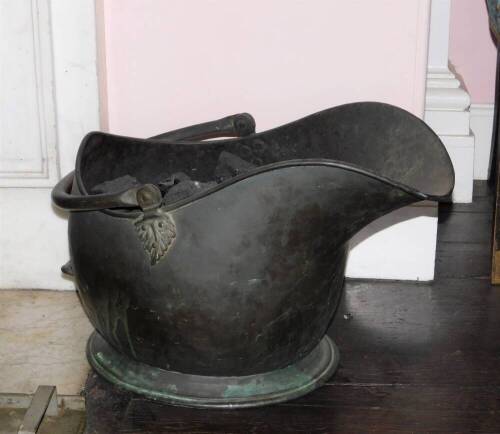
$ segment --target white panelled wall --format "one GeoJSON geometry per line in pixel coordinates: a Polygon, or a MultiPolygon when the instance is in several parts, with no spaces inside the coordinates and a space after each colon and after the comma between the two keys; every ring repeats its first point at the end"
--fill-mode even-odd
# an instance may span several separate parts
{"type": "Polygon", "coordinates": [[[1,67],[0,160],[0,288],[74,289],[73,283],[61,277],[60,266],[68,260],[66,216],[52,207],[50,198],[51,188],[64,173],[72,170],[77,147],[84,134],[91,130],[99,129],[99,110],[96,65],[95,13],[93,0],[70,2],[66,0],[17,0],[0,2],[1,67]]]}
{"type": "MultiPolygon", "coordinates": [[[[76,152],[81,138],[89,131],[99,129],[99,95],[97,69],[95,0],[17,0],[0,2],[1,68],[4,74],[1,78],[0,151],[0,288],[74,289],[73,282],[62,277],[59,267],[68,260],[67,233],[67,217],[51,205],[50,196],[51,188],[60,177],[73,169],[76,152]]],[[[453,160],[457,176],[457,185],[454,200],[469,201],[472,194],[472,176],[482,179],[487,177],[492,108],[484,106],[469,107],[468,95],[448,67],[449,0],[433,0],[429,57],[428,84],[425,119],[440,134],[453,160]],[[469,130],[469,123],[477,138],[478,146],[474,163],[474,137],[469,130]]],[[[437,228],[437,207],[430,203],[423,203],[397,211],[374,222],[354,238],[346,276],[368,278],[418,280],[433,279],[437,228]]]]}

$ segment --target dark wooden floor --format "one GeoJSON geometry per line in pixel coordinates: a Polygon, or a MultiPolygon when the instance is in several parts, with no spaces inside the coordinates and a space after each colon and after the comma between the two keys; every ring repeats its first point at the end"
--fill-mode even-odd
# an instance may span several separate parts
{"type": "Polygon", "coordinates": [[[490,260],[490,239],[493,199],[484,183],[476,183],[474,204],[446,206],[440,208],[436,280],[432,283],[420,283],[348,281],[342,304],[330,331],[341,352],[341,363],[337,374],[323,387],[305,397],[283,404],[257,409],[233,411],[198,410],[166,406],[143,399],[114,387],[92,374],[87,383],[88,434],[132,433],[350,433],[500,433],[500,288],[489,284],[490,260]]]}

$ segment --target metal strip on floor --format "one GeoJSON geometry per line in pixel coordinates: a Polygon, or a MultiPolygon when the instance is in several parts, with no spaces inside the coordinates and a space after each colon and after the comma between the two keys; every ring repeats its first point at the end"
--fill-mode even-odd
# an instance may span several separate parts
{"type": "Polygon", "coordinates": [[[42,385],[37,388],[30,405],[23,419],[23,421],[18,431],[18,434],[36,434],[37,431],[45,415],[54,416],[58,415],[57,395],[56,386],[51,386],[42,385]]]}

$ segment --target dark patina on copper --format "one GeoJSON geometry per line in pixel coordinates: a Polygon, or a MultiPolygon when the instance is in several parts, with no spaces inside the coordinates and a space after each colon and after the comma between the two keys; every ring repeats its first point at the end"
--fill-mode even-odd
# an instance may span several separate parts
{"type": "Polygon", "coordinates": [[[167,133],[148,139],[138,139],[95,132],[86,136],[80,146],[75,171],[64,178],[53,190],[54,204],[71,211],[69,222],[71,265],[65,268],[73,273],[82,304],[96,330],[88,345],[88,358],[93,367],[108,380],[139,393],[174,404],[207,407],[241,407],[262,405],[291,399],[313,390],[327,380],[338,364],[338,350],[325,334],[335,312],[342,290],[349,239],[371,221],[398,208],[422,200],[448,200],[454,184],[453,166],[440,139],[418,118],[396,107],[380,103],[353,103],[326,110],[272,130],[255,134],[253,117],[245,113],[167,133]],[[186,172],[198,183],[211,183],[220,153],[229,152],[255,167],[174,203],[166,203],[159,186],[167,173],[186,172]],[[91,194],[94,186],[123,176],[134,176],[140,184],[120,192],[91,194]],[[207,141],[203,139],[228,136],[235,138],[207,141]]]}

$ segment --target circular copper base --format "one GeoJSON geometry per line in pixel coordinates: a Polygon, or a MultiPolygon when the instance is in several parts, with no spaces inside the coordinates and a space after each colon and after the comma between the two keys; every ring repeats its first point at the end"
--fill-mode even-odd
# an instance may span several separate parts
{"type": "Polygon", "coordinates": [[[152,399],[158,400],[174,405],[210,408],[233,408],[256,407],[285,401],[299,397],[321,386],[337,369],[339,358],[338,349],[328,336],[324,336],[320,342],[309,354],[299,361],[285,368],[253,375],[228,377],[191,375],[162,369],[139,362],[118,352],[105,341],[98,333],[94,332],[89,339],[87,347],[87,357],[93,368],[106,379],[112,383],[152,399]]]}

